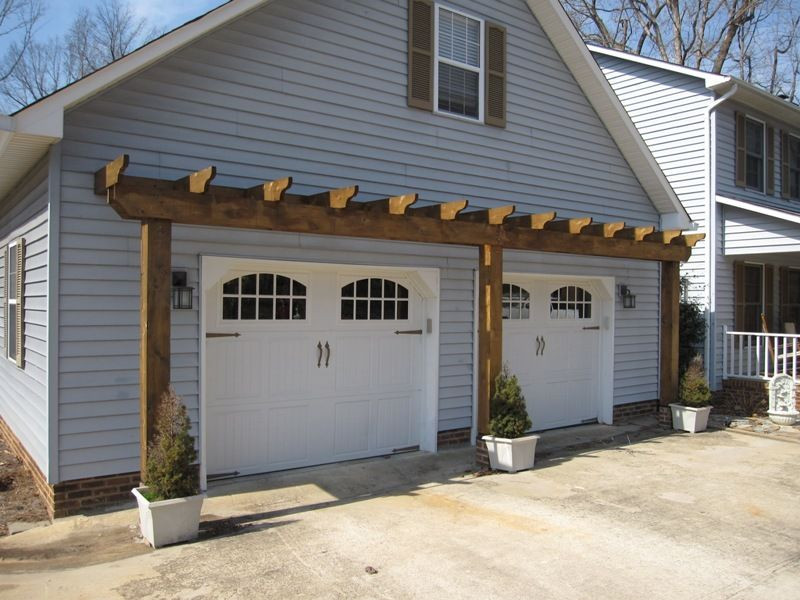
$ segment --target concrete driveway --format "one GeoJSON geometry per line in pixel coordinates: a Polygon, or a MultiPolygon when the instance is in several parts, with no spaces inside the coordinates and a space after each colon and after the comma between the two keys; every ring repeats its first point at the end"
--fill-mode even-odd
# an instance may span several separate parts
{"type": "Polygon", "coordinates": [[[153,552],[135,538],[134,511],[68,519],[0,541],[0,596],[6,598],[378,598],[731,598],[800,599],[800,442],[777,439],[718,430],[690,436],[647,427],[611,430],[614,440],[588,442],[575,438],[571,450],[545,447],[534,471],[476,477],[471,473],[471,450],[446,451],[437,456],[409,455],[293,472],[215,487],[204,508],[206,540],[153,552]]]}

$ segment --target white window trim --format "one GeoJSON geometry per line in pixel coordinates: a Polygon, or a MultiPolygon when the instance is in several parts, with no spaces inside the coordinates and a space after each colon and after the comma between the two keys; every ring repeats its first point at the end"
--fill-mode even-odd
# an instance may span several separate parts
{"type": "Polygon", "coordinates": [[[767,158],[768,154],[767,149],[767,123],[763,120],[746,113],[745,114],[745,189],[765,195],[766,191],[768,161],[767,158]],[[747,148],[747,119],[762,124],[762,175],[763,173],[761,189],[747,185],[747,159],[748,155],[747,148]]]}
{"type": "MultiPolygon", "coordinates": [[[[12,248],[19,245],[19,240],[15,239],[7,244],[6,249],[4,271],[4,291],[6,300],[4,314],[4,326],[5,358],[17,366],[17,353],[20,351],[17,349],[13,356],[9,354],[10,344],[9,329],[9,308],[12,304],[18,308],[16,283],[17,279],[16,275],[13,284],[13,294],[9,294],[10,284],[9,277],[11,261],[10,254],[12,248]]],[[[16,272],[16,264],[15,266],[15,274],[16,272]]]]}
{"type": "Polygon", "coordinates": [[[485,78],[485,20],[454,8],[445,4],[435,3],[434,8],[434,66],[433,89],[433,113],[442,115],[473,123],[483,123],[485,106],[484,92],[485,78]],[[478,68],[439,56],[439,20],[440,8],[479,22],[480,26],[480,45],[479,58],[480,64],[478,68]],[[440,61],[465,70],[470,70],[479,74],[478,102],[478,117],[475,118],[438,109],[439,92],[438,94],[439,67],[440,61]]]}

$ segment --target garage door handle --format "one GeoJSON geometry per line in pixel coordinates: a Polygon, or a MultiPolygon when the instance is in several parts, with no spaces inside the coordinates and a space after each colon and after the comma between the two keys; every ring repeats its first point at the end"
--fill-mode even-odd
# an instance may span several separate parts
{"type": "Polygon", "coordinates": [[[206,332],[206,338],[216,338],[235,337],[237,338],[241,336],[241,334],[237,332],[235,333],[218,333],[206,332]]]}
{"type": "Polygon", "coordinates": [[[582,328],[584,330],[598,330],[601,328],[598,326],[587,326],[582,328]]]}
{"type": "Polygon", "coordinates": [[[328,368],[331,354],[331,349],[329,344],[327,340],[325,345],[326,353],[325,367],[328,368]]]}
{"type": "Polygon", "coordinates": [[[318,362],[317,366],[319,369],[321,365],[323,348],[321,343],[322,342],[318,341],[317,350],[318,348],[318,362]]]}
{"type": "Polygon", "coordinates": [[[538,357],[541,349],[541,341],[540,336],[537,336],[536,339],[536,345],[537,343],[536,351],[535,355],[538,357]]]}
{"type": "Polygon", "coordinates": [[[544,336],[542,336],[541,339],[542,345],[541,352],[541,356],[543,356],[545,351],[546,346],[546,342],[544,336]]]}
{"type": "Polygon", "coordinates": [[[423,332],[421,328],[416,330],[397,330],[393,333],[396,335],[422,335],[423,332]]]}

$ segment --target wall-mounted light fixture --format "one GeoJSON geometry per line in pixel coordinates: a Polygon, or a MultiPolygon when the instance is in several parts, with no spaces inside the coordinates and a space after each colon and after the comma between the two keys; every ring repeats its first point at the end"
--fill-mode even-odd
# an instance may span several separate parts
{"type": "Polygon", "coordinates": [[[636,296],[631,292],[630,288],[626,285],[620,285],[619,290],[623,303],[623,308],[627,309],[631,309],[636,307],[636,296]]]}
{"type": "Polygon", "coordinates": [[[172,271],[172,309],[192,309],[193,288],[187,286],[187,271],[172,271]]]}

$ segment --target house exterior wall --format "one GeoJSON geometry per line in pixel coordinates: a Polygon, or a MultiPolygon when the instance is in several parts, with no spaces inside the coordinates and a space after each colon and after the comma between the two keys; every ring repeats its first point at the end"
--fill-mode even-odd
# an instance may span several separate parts
{"type": "MultiPolygon", "coordinates": [[[[277,1],[212,34],[67,114],[62,149],[61,226],[59,466],[62,480],[138,470],[139,224],[122,220],[92,191],[94,170],[123,152],[131,154],[130,174],[175,179],[210,163],[218,167],[217,184],[244,186],[291,174],[300,193],[359,183],[361,200],[414,191],[427,201],[444,201],[466,196],[478,208],[514,203],[522,213],[556,209],[560,216],[590,215],[599,220],[625,220],[630,224],[658,224],[658,215],[616,146],[522,0],[504,0],[491,3],[457,0],[448,5],[508,26],[508,127],[502,129],[406,107],[406,2],[277,1]]],[[[478,254],[472,249],[193,227],[174,227],[173,267],[186,269],[197,290],[200,254],[342,263],[441,268],[439,431],[454,430],[472,425],[474,273],[478,254]]],[[[657,265],[540,255],[529,267],[560,264],[563,269],[598,276],[597,268],[622,277],[636,290],[642,309],[618,316],[618,402],[649,400],[657,395],[657,265]]],[[[172,312],[172,378],[197,422],[199,363],[198,310],[172,312]]]]}
{"type": "MultiPolygon", "coordinates": [[[[705,232],[707,199],[706,180],[706,111],[714,98],[713,92],[707,90],[702,79],[602,54],[594,53],[594,57],[651,151],[693,222],[697,224],[698,232],[705,232]]],[[[702,240],[694,247],[691,258],[681,266],[681,275],[689,278],[688,297],[702,304],[706,302],[705,259],[708,240],[702,240]]]]}
{"type": "Polygon", "coordinates": [[[24,180],[24,183],[0,202],[0,242],[3,246],[0,255],[0,296],[3,308],[0,315],[0,416],[26,450],[44,476],[48,474],[48,430],[47,353],[48,278],[47,273],[48,251],[48,157],[45,157],[24,180]],[[9,243],[22,236],[25,240],[23,293],[24,297],[24,363],[22,369],[6,357],[5,334],[6,330],[5,305],[6,300],[5,255],[9,243]]]}
{"type": "MultiPolygon", "coordinates": [[[[763,254],[800,252],[800,223],[796,223],[751,211],[730,206],[726,206],[724,210],[724,255],[731,256],[753,254],[763,254]]],[[[800,253],[797,259],[800,263],[800,253]]]]}

